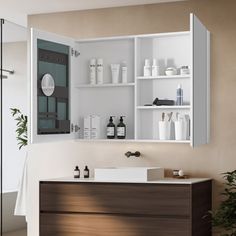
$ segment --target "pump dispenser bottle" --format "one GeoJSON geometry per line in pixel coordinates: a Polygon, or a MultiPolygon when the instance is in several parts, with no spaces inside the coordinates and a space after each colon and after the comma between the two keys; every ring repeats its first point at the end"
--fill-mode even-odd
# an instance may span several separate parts
{"type": "Polygon", "coordinates": [[[125,116],[120,116],[120,121],[118,125],[117,126],[117,138],[120,139],[125,139],[126,135],[126,126],[123,121],[123,117],[125,116]]]}
{"type": "Polygon", "coordinates": [[[87,165],[86,164],[84,171],[84,178],[89,178],[89,170],[87,165]]]}
{"type": "Polygon", "coordinates": [[[110,116],[109,122],[107,126],[107,138],[110,139],[114,139],[115,137],[115,124],[113,122],[113,117],[115,116],[110,116]]]}
{"type": "Polygon", "coordinates": [[[78,166],[76,166],[74,170],[74,178],[80,178],[80,171],[78,166]]]}

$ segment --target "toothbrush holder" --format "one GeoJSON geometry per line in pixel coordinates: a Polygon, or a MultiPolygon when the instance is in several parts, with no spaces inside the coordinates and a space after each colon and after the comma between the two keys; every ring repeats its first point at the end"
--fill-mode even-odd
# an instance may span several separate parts
{"type": "Polygon", "coordinates": [[[170,140],[171,138],[171,133],[173,122],[171,121],[159,121],[159,139],[162,140],[170,140]]]}
{"type": "Polygon", "coordinates": [[[175,121],[175,140],[186,140],[187,138],[187,123],[185,121],[181,120],[177,121],[175,121]]]}

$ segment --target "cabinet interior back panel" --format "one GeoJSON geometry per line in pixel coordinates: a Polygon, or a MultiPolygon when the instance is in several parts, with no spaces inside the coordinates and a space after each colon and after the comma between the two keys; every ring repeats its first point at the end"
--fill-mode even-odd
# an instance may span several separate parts
{"type": "Polygon", "coordinates": [[[153,126],[154,122],[155,123],[153,119],[153,112],[150,110],[139,110],[138,113],[138,122],[139,128],[137,132],[137,137],[138,139],[149,140],[153,140],[153,134],[155,133],[155,129],[153,126]]]}
{"type": "Polygon", "coordinates": [[[131,87],[120,87],[100,88],[99,89],[93,88],[83,89],[79,90],[78,100],[77,107],[79,111],[79,126],[81,127],[81,131],[80,138],[83,138],[83,118],[89,115],[99,115],[101,120],[101,139],[106,139],[106,127],[109,121],[109,116],[115,116],[114,121],[114,125],[118,125],[120,116],[125,116],[124,121],[126,125],[127,139],[134,139],[134,89],[131,85],[131,87]]]}
{"type": "Polygon", "coordinates": [[[89,62],[91,58],[103,58],[104,78],[104,83],[111,83],[111,71],[110,64],[121,64],[123,60],[127,63],[128,73],[128,83],[134,82],[134,39],[117,39],[119,40],[114,40],[83,42],[79,42],[79,49],[80,53],[79,60],[79,67],[78,84],[89,84],[89,62]]]}
{"type": "Polygon", "coordinates": [[[168,67],[172,67],[179,68],[184,65],[190,65],[191,56],[190,51],[191,44],[190,43],[190,34],[183,35],[173,35],[165,37],[144,38],[140,38],[138,44],[138,52],[139,54],[137,62],[138,66],[138,70],[137,72],[139,76],[143,76],[143,67],[145,59],[153,59],[153,58],[157,59],[157,63],[160,71],[160,75],[164,75],[165,69],[168,67]]]}
{"type": "Polygon", "coordinates": [[[178,84],[181,84],[183,89],[183,97],[184,105],[190,105],[190,91],[191,93],[190,82],[191,84],[190,78],[179,79],[171,79],[165,78],[167,79],[147,80],[138,80],[137,83],[137,89],[138,93],[137,100],[137,105],[139,106],[143,106],[146,104],[152,104],[155,99],[155,98],[164,99],[170,99],[176,101],[176,90],[178,86],[178,84]]]}
{"type": "Polygon", "coordinates": [[[184,105],[190,105],[190,94],[191,90],[190,85],[190,78],[187,78],[183,79],[170,79],[154,80],[153,83],[153,87],[152,95],[153,93],[153,98],[152,102],[157,96],[160,99],[170,99],[176,101],[176,91],[179,84],[181,84],[183,91],[183,99],[184,105]]]}
{"type": "Polygon", "coordinates": [[[153,81],[149,80],[137,80],[137,95],[138,93],[137,100],[137,104],[138,106],[142,106],[146,104],[152,104],[154,96],[156,96],[153,93],[153,81]]]}

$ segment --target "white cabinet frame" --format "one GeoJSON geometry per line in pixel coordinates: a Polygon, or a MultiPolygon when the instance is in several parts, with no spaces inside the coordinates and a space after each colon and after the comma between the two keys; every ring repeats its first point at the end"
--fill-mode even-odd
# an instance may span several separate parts
{"type": "MultiPolygon", "coordinates": [[[[80,106],[82,99],[85,103],[88,94],[92,93],[96,100],[96,91],[103,90],[105,95],[108,90],[113,89],[115,95],[122,94],[124,97],[117,109],[120,111],[117,114],[123,115],[122,107],[131,99],[129,103],[130,109],[126,107],[126,113],[130,110],[132,119],[128,120],[129,126],[134,125],[129,134],[130,139],[122,140],[108,140],[104,138],[90,141],[105,141],[109,142],[114,141],[120,142],[129,141],[133,142],[187,143],[194,147],[208,143],[210,138],[210,33],[194,14],[190,14],[190,31],[164,33],[143,35],[125,36],[77,40],[33,29],[31,31],[31,91],[30,96],[31,101],[30,132],[30,142],[33,143],[55,141],[67,139],[75,139],[79,141],[83,141],[74,131],[70,134],[48,135],[37,135],[37,39],[41,39],[66,45],[75,50],[84,52],[91,47],[94,52],[97,44],[104,48],[102,56],[109,58],[110,63],[114,63],[111,59],[111,53],[106,50],[106,45],[110,45],[109,50],[113,49],[119,55],[113,56],[118,61],[122,56],[122,52],[127,57],[129,65],[128,70],[132,70],[132,75],[129,79],[128,84],[120,84],[116,85],[109,83],[101,85],[91,85],[85,82],[87,75],[84,66],[88,58],[70,56],[70,97],[71,101],[70,114],[71,123],[78,124],[80,119],[89,112],[93,112],[94,108],[88,103],[88,109],[86,110],[85,106],[80,106]],[[142,138],[142,130],[145,122],[142,117],[147,115],[151,119],[149,123],[150,132],[155,132],[156,126],[150,126],[151,122],[154,123],[162,110],[169,111],[187,111],[191,118],[190,140],[184,140],[180,141],[172,140],[159,140],[155,134],[147,134],[150,138],[142,138]],[[190,66],[190,75],[184,76],[180,75],[169,77],[162,75],[155,77],[144,78],[142,74],[143,60],[147,54],[155,56],[164,51],[154,45],[167,45],[169,41],[173,43],[174,39],[183,49],[183,55],[180,55],[180,48],[176,47],[176,63],[180,65],[185,63],[190,66]],[[168,86],[175,87],[178,80],[184,83],[188,103],[181,107],[176,106],[172,107],[145,107],[143,103],[147,100],[146,95],[150,98],[157,92],[164,89],[164,87],[157,88],[154,92],[154,86],[158,86],[159,81],[167,81],[168,86]],[[147,94],[142,95],[141,85],[147,86],[147,94]],[[148,92],[148,88],[152,90],[148,92]]],[[[112,115],[107,110],[106,117],[112,115]]],[[[167,57],[172,52],[167,50],[167,57]]],[[[162,86],[166,82],[159,82],[162,86]]]]}

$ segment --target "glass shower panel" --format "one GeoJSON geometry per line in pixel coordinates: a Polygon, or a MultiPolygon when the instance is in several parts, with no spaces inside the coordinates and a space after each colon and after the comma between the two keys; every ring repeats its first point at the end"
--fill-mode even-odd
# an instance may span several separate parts
{"type": "Polygon", "coordinates": [[[1,91],[1,126],[2,138],[1,142],[2,178],[2,201],[3,205],[2,212],[2,229],[3,233],[17,230],[26,227],[25,218],[22,216],[15,216],[14,211],[19,184],[20,179],[22,175],[26,155],[27,133],[28,92],[27,65],[27,41],[28,33],[26,28],[5,20],[1,22],[2,37],[1,44],[1,91]],[[14,109],[15,113],[13,116],[11,108],[14,109]],[[20,150],[18,148],[23,145],[20,150]]]}
{"type": "Polygon", "coordinates": [[[0,232],[1,236],[3,232],[2,215],[3,217],[2,211],[3,213],[3,199],[2,176],[3,171],[2,158],[2,81],[3,77],[2,64],[2,39],[3,21],[1,18],[0,27],[0,195],[1,193],[0,200],[0,223],[1,221],[0,228],[0,232]]]}

